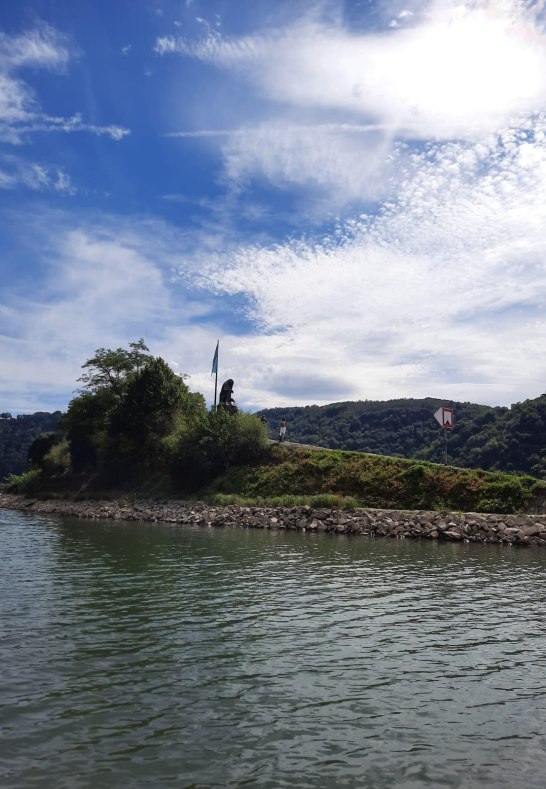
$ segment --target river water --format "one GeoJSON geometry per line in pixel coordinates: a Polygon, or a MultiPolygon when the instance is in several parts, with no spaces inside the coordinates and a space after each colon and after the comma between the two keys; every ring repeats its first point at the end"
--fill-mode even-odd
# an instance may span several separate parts
{"type": "Polygon", "coordinates": [[[2,789],[32,787],[400,787],[543,787],[546,779],[546,550],[292,533],[77,521],[0,510],[0,735],[0,785],[2,789]]]}

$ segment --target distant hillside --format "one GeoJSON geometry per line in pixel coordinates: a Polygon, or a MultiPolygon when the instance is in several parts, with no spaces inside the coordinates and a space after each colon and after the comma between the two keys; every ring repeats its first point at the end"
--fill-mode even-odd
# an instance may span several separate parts
{"type": "Polygon", "coordinates": [[[58,411],[53,413],[39,412],[29,415],[19,415],[13,418],[9,413],[0,414],[0,483],[10,474],[21,474],[26,468],[28,447],[41,432],[53,432],[57,430],[62,413],[58,411]]]}
{"type": "Polygon", "coordinates": [[[313,406],[267,409],[262,412],[269,421],[271,434],[275,437],[279,419],[284,417],[288,420],[288,440],[336,449],[355,450],[393,456],[442,462],[444,457],[444,434],[432,415],[442,405],[455,408],[455,429],[448,434],[449,463],[461,467],[524,472],[546,479],[546,394],[535,399],[516,404],[509,408],[485,406],[431,398],[382,401],[365,401],[334,403],[326,406],[313,406]]]}

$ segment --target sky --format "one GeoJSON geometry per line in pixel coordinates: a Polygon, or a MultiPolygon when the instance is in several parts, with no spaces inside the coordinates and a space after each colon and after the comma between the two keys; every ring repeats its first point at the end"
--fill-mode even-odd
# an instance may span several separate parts
{"type": "Polygon", "coordinates": [[[76,392],[82,364],[99,348],[126,347],[140,338],[210,401],[215,393],[211,367],[216,342],[220,339],[219,382],[233,377],[236,401],[244,409],[426,396],[504,406],[543,394],[546,341],[546,4],[542,0],[201,0],[22,0],[0,3],[0,412],[63,411],[76,392]]]}

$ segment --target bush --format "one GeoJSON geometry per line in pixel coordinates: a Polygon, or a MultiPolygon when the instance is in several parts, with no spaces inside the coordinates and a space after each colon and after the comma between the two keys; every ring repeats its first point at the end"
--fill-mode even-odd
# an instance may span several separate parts
{"type": "Polygon", "coordinates": [[[9,493],[28,495],[33,495],[39,491],[43,481],[43,477],[41,469],[32,469],[20,475],[10,475],[7,479],[5,486],[5,491],[9,493]]]}
{"type": "Polygon", "coordinates": [[[35,469],[46,470],[46,463],[45,459],[55,445],[61,442],[62,438],[58,433],[52,432],[48,432],[39,434],[30,445],[27,457],[29,469],[35,469]]]}
{"type": "Polygon", "coordinates": [[[194,490],[207,484],[218,474],[235,465],[249,464],[257,461],[263,456],[268,446],[267,430],[264,424],[253,415],[243,414],[230,415],[222,410],[208,413],[201,419],[195,421],[180,433],[172,464],[172,472],[175,483],[183,489],[194,490]]]}
{"type": "Polygon", "coordinates": [[[521,511],[525,506],[533,491],[532,487],[524,487],[522,478],[515,477],[508,479],[504,476],[499,479],[495,474],[492,478],[487,480],[482,488],[482,494],[477,507],[479,511],[487,512],[510,513],[521,511]]]}
{"type": "Polygon", "coordinates": [[[70,446],[67,439],[63,439],[53,446],[45,456],[43,460],[43,470],[49,475],[59,475],[68,472],[70,468],[70,446]]]}

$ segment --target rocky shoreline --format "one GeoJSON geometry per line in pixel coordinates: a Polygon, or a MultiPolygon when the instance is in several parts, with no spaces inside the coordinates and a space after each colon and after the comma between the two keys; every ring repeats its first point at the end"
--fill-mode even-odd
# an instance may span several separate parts
{"type": "Polygon", "coordinates": [[[241,506],[233,505],[221,506],[175,501],[138,500],[86,500],[82,501],[29,499],[21,496],[0,494],[0,507],[27,511],[39,514],[49,514],[82,518],[153,522],[212,527],[233,527],[359,535],[377,537],[438,539],[438,540],[525,545],[546,545],[546,515],[507,515],[475,513],[446,513],[431,511],[411,511],[368,509],[347,510],[314,508],[308,506],[280,507],[241,506]]]}

